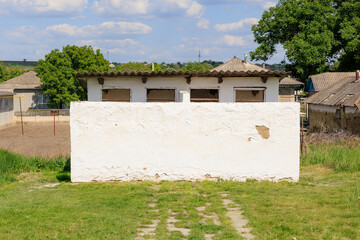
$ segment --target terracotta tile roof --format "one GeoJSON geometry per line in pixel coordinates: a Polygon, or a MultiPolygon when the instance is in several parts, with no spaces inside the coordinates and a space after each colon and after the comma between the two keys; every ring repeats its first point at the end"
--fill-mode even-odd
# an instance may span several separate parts
{"type": "Polygon", "coordinates": [[[360,99],[360,81],[355,81],[355,76],[353,77],[346,77],[336,82],[332,85],[324,90],[318,92],[310,97],[305,101],[306,103],[315,104],[335,106],[355,106],[357,101],[360,99]]]}
{"type": "Polygon", "coordinates": [[[155,72],[133,72],[135,71],[129,72],[106,72],[102,73],[100,72],[94,73],[96,72],[86,73],[88,72],[82,73],[78,73],[75,75],[79,78],[94,77],[106,77],[129,76],[149,77],[154,76],[181,76],[204,77],[283,77],[288,75],[288,72],[276,71],[222,71],[216,72],[218,71],[211,71],[209,70],[204,72],[202,71],[169,71],[161,72],[163,71],[155,72]]]}
{"type": "Polygon", "coordinates": [[[223,71],[265,71],[267,72],[271,70],[269,70],[247,62],[246,63],[242,60],[236,57],[234,57],[234,58],[223,64],[215,68],[210,70],[211,71],[218,71],[216,72],[223,71]]]}
{"type": "Polygon", "coordinates": [[[284,77],[289,75],[289,72],[279,71],[272,71],[255,65],[250,63],[246,63],[240,59],[235,57],[229,61],[211,70],[205,71],[170,71],[146,72],[148,71],[140,72],[133,72],[135,71],[127,72],[115,72],[93,73],[95,72],[87,73],[88,72],[75,74],[78,78],[95,77],[107,77],[130,76],[148,77],[155,76],[180,76],[203,77],[284,77]]]}
{"type": "Polygon", "coordinates": [[[289,76],[284,78],[280,81],[280,86],[285,85],[304,85],[304,83],[299,81],[296,79],[289,76]]]}
{"type": "Polygon", "coordinates": [[[41,88],[41,84],[39,76],[38,78],[35,71],[30,71],[28,72],[23,74],[19,76],[1,83],[0,84],[0,89],[36,89],[41,88]]]}
{"type": "Polygon", "coordinates": [[[312,75],[308,78],[311,78],[314,86],[315,91],[321,91],[325,89],[335,83],[348,76],[355,76],[355,72],[328,72],[324,73],[315,75],[312,75]]]}

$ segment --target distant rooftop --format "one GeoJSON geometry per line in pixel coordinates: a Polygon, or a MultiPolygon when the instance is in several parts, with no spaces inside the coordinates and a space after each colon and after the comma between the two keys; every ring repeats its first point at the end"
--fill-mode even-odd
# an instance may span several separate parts
{"type": "Polygon", "coordinates": [[[40,89],[41,87],[41,82],[39,76],[38,78],[35,71],[29,71],[19,76],[1,83],[0,84],[0,89],[40,89]]]}
{"type": "Polygon", "coordinates": [[[216,72],[225,71],[223,72],[230,71],[271,71],[267,69],[257,66],[257,65],[246,62],[236,57],[234,57],[234,58],[230,60],[223,64],[219,65],[219,66],[212,69],[209,71],[218,71],[216,72]]]}
{"type": "Polygon", "coordinates": [[[300,85],[300,86],[304,85],[304,83],[299,81],[296,79],[289,76],[284,78],[280,81],[280,86],[289,85],[300,85]]]}
{"type": "Polygon", "coordinates": [[[350,77],[346,77],[336,82],[329,87],[324,90],[318,92],[313,95],[306,100],[306,103],[315,104],[335,106],[354,106],[359,103],[360,97],[360,81],[355,81],[355,76],[350,77]]]}
{"type": "Polygon", "coordinates": [[[327,72],[319,74],[309,76],[309,80],[311,79],[311,83],[310,81],[308,81],[305,91],[312,91],[310,84],[312,83],[314,91],[321,91],[327,88],[333,84],[349,76],[355,76],[355,72],[327,72]]]}

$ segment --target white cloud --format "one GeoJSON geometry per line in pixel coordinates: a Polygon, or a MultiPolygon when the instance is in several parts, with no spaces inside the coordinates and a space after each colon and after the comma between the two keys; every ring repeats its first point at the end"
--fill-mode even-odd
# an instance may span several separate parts
{"type": "Polygon", "coordinates": [[[209,29],[210,21],[207,19],[200,19],[198,23],[197,22],[197,27],[203,29],[209,29]]]}
{"type": "Polygon", "coordinates": [[[215,30],[223,32],[237,30],[243,28],[245,24],[251,24],[249,25],[257,24],[259,20],[256,18],[247,18],[237,22],[233,23],[221,24],[216,24],[214,28],[215,28],[215,30]]]}
{"type": "Polygon", "coordinates": [[[16,15],[20,12],[22,15],[33,16],[43,16],[41,15],[50,16],[74,16],[80,14],[88,5],[88,0],[0,0],[0,14],[7,15],[16,15]]]}
{"type": "Polygon", "coordinates": [[[242,37],[238,36],[226,35],[216,42],[218,44],[232,46],[243,46],[245,43],[242,37]]]}
{"type": "Polygon", "coordinates": [[[122,34],[146,34],[152,31],[151,27],[142,23],[138,22],[105,22],[98,25],[88,25],[80,27],[72,25],[66,24],[54,25],[46,28],[46,30],[55,34],[63,35],[72,37],[83,38],[95,37],[112,36],[122,34]]]}
{"type": "Polygon", "coordinates": [[[91,8],[93,12],[97,15],[112,16],[116,16],[121,17],[122,15],[126,15],[145,14],[148,12],[149,2],[148,0],[132,0],[134,1],[128,0],[101,0],[97,1],[94,1],[94,2],[91,8]]]}
{"type": "Polygon", "coordinates": [[[269,2],[265,2],[263,6],[264,9],[269,9],[271,7],[275,7],[276,6],[276,2],[272,2],[268,1],[269,2]]]}
{"type": "Polygon", "coordinates": [[[92,4],[91,8],[94,14],[104,16],[111,17],[115,17],[132,16],[136,15],[136,17],[142,16],[146,17],[166,15],[166,16],[173,15],[185,15],[191,17],[196,17],[200,18],[204,13],[205,7],[194,0],[154,0],[150,2],[150,0],[97,0],[92,4]]]}
{"type": "Polygon", "coordinates": [[[80,45],[90,45],[95,46],[102,45],[106,45],[110,47],[121,47],[138,44],[138,42],[137,42],[132,39],[128,39],[123,39],[117,40],[107,39],[89,40],[81,40],[76,42],[80,45]]]}
{"type": "Polygon", "coordinates": [[[7,30],[3,32],[3,34],[8,41],[14,43],[27,43],[34,44],[43,42],[49,38],[49,34],[46,30],[40,29],[34,26],[22,26],[11,30],[7,30]]]}

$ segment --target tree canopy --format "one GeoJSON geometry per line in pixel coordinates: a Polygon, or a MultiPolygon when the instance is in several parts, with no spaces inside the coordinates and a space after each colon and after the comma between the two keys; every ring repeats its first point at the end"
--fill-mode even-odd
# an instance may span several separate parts
{"type": "Polygon", "coordinates": [[[18,66],[14,66],[6,65],[1,61],[0,62],[0,83],[6,81],[15,77],[19,76],[25,72],[25,71],[20,69],[18,66]]]}
{"type": "MultiPolygon", "coordinates": [[[[155,63],[154,64],[154,70],[155,72],[160,71],[168,71],[179,70],[188,71],[186,70],[193,71],[204,71],[212,69],[214,67],[207,61],[205,61],[201,63],[197,62],[189,62],[185,64],[179,63],[181,62],[175,63],[168,63],[162,62],[161,64],[155,63]]],[[[116,66],[115,71],[125,72],[129,72],[134,71],[134,72],[141,71],[152,71],[152,65],[151,63],[143,62],[128,62],[130,63],[119,64],[115,63],[116,66]]],[[[212,63],[217,63],[219,62],[214,62],[210,60],[208,60],[212,63]]]]}
{"type": "Polygon", "coordinates": [[[100,52],[100,50],[94,51],[91,46],[83,46],[81,47],[68,45],[63,47],[62,51],[55,49],[45,56],[45,60],[39,60],[38,65],[35,69],[42,82],[42,92],[48,96],[50,100],[49,106],[55,108],[62,108],[63,104],[64,104],[68,107],[71,101],[86,100],[86,93],[75,75],[78,72],[102,72],[110,70],[109,63],[100,52]]]}
{"type": "Polygon", "coordinates": [[[360,3],[356,0],[280,0],[277,5],[264,12],[258,24],[252,27],[255,40],[259,45],[254,52],[250,52],[251,60],[261,60],[265,61],[272,57],[276,52],[277,45],[282,45],[286,52],[286,56],[289,62],[286,65],[286,70],[292,71],[295,76],[305,80],[309,75],[328,71],[334,62],[339,61],[338,67],[337,71],[352,71],[358,68],[360,61],[360,3]]]}

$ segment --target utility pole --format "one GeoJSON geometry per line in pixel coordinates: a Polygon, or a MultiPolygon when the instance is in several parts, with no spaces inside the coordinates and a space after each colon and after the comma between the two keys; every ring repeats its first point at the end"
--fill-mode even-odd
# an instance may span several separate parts
{"type": "Polygon", "coordinates": [[[199,56],[198,54],[199,59],[199,63],[201,63],[201,54],[199,49],[199,56]]]}

